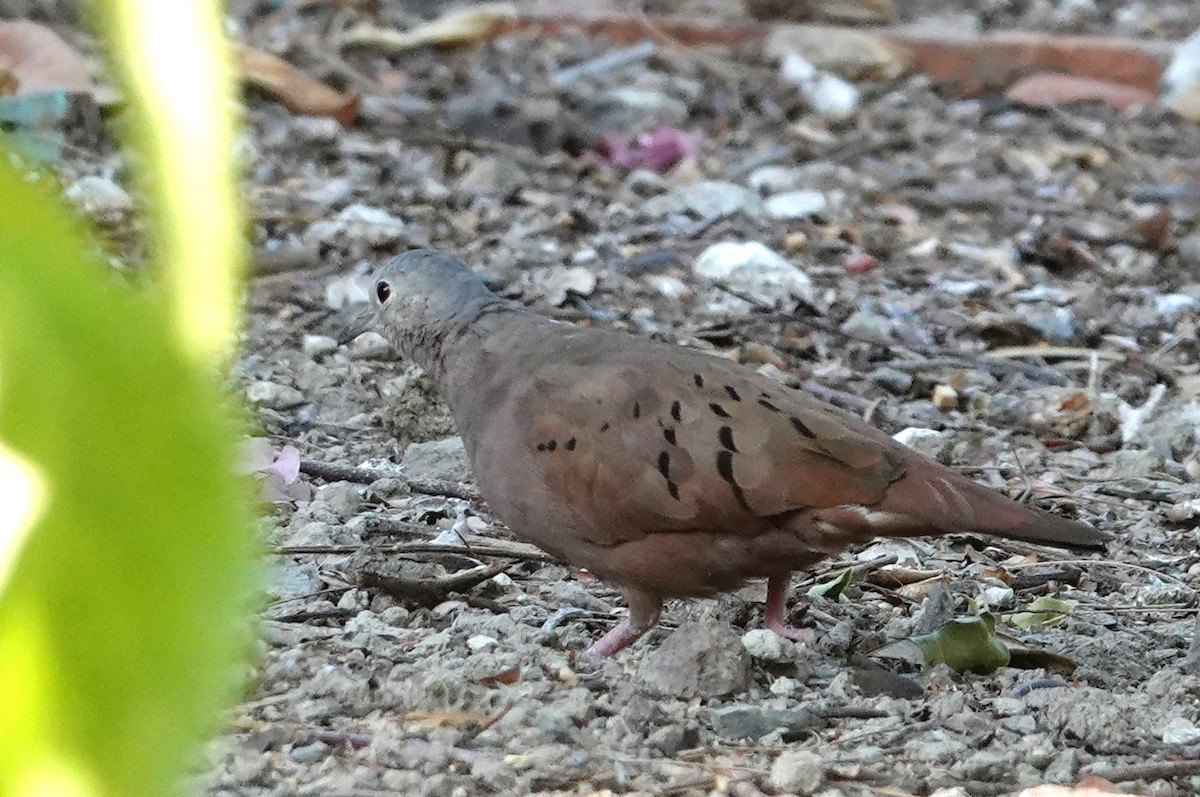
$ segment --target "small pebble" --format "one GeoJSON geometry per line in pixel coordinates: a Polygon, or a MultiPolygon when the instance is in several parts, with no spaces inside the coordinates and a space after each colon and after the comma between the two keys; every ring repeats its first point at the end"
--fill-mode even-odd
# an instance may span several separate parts
{"type": "Polygon", "coordinates": [[[802,56],[794,52],[790,52],[783,56],[781,68],[783,78],[797,87],[800,93],[815,113],[823,117],[834,120],[848,119],[858,110],[861,95],[855,86],[837,75],[819,70],[802,56]]]}
{"type": "Polygon", "coordinates": [[[791,232],[785,237],[784,246],[786,252],[790,254],[794,254],[804,250],[808,244],[808,235],[802,232],[791,232]]]}
{"type": "Polygon", "coordinates": [[[493,637],[481,634],[477,634],[468,638],[466,642],[468,649],[473,652],[477,652],[488,648],[498,644],[498,640],[493,637]]]}
{"type": "Polygon", "coordinates": [[[745,242],[723,241],[710,246],[699,255],[693,266],[694,273],[702,279],[710,280],[767,305],[775,305],[799,298],[811,302],[815,300],[816,290],[810,278],[800,269],[760,242],[754,241],[745,242]]]}
{"type": "Polygon", "coordinates": [[[765,629],[753,629],[745,633],[742,637],[742,644],[753,659],[777,662],[791,661],[792,643],[772,631],[765,629]]]}
{"type": "Polygon", "coordinates": [[[349,350],[350,356],[355,359],[385,359],[391,356],[392,349],[390,343],[381,335],[373,331],[368,331],[358,336],[350,343],[349,350]]]}
{"type": "Polygon", "coordinates": [[[1200,729],[1192,722],[1182,717],[1175,717],[1168,721],[1162,729],[1162,740],[1165,744],[1176,745],[1191,745],[1200,743],[1200,729]]]}
{"type": "Polygon", "coordinates": [[[828,201],[823,193],[815,191],[793,191],[772,196],[765,200],[763,207],[767,217],[778,220],[797,220],[807,218],[821,213],[827,209],[828,201]]]}
{"type": "Polygon", "coordinates": [[[247,402],[270,409],[281,410],[298,406],[304,403],[304,396],[294,388],[279,383],[268,381],[261,381],[250,384],[245,390],[247,402]]]}
{"type": "Polygon", "coordinates": [[[305,335],[303,339],[303,349],[305,353],[314,358],[335,352],[338,347],[338,343],[334,338],[322,335],[305,335]]]}
{"type": "Polygon", "coordinates": [[[876,258],[866,253],[858,253],[849,256],[844,260],[843,265],[844,270],[848,273],[855,274],[863,274],[872,271],[878,264],[876,258]]]}
{"type": "Polygon", "coordinates": [[[958,391],[949,385],[942,384],[936,386],[932,393],[932,401],[935,407],[940,410],[945,411],[956,409],[958,405],[958,391]]]}
{"type": "Polygon", "coordinates": [[[772,694],[785,697],[794,695],[803,689],[803,685],[799,680],[784,676],[778,678],[771,684],[770,689],[772,694]]]}
{"type": "Polygon", "coordinates": [[[825,779],[824,768],[820,756],[813,752],[805,750],[789,750],[782,753],[772,765],[770,773],[770,783],[777,791],[803,795],[813,795],[823,784],[825,779]]]}
{"type": "Polygon", "coordinates": [[[318,740],[306,745],[294,748],[291,752],[291,758],[296,761],[302,763],[313,763],[322,759],[330,752],[330,746],[323,742],[318,740]]]}
{"type": "Polygon", "coordinates": [[[991,586],[983,589],[983,598],[988,606],[994,608],[1004,608],[1011,607],[1015,602],[1015,593],[1012,588],[1005,586],[991,586]]]}

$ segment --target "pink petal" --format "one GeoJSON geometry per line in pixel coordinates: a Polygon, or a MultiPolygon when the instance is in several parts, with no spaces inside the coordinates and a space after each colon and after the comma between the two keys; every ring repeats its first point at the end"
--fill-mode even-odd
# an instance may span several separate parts
{"type": "Polygon", "coordinates": [[[270,466],[270,472],[278,475],[284,484],[291,484],[298,479],[300,471],[300,452],[294,446],[288,445],[282,448],[270,466]]]}

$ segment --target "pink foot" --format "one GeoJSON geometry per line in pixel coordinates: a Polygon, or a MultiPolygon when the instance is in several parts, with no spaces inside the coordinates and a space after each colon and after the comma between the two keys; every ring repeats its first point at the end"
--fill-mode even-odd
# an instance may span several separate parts
{"type": "Polygon", "coordinates": [[[768,582],[765,609],[765,622],[768,629],[782,637],[805,643],[812,643],[816,637],[815,630],[796,627],[786,624],[786,594],[791,573],[782,575],[770,576],[768,582]]]}
{"type": "Polygon", "coordinates": [[[662,600],[659,596],[633,588],[622,588],[622,592],[628,604],[629,616],[593,644],[588,650],[590,654],[602,657],[611,657],[622,650],[642,636],[657,623],[662,607],[662,600]]]}
{"type": "Polygon", "coordinates": [[[619,624],[590,646],[587,652],[593,655],[606,658],[616,654],[638,639],[645,632],[640,632],[633,629],[628,619],[622,620],[619,624]]]}

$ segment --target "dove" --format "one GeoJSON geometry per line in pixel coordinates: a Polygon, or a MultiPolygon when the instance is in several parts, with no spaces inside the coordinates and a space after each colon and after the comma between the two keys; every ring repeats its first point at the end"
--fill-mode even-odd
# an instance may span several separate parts
{"type": "Polygon", "coordinates": [[[791,574],[854,545],[882,537],[975,533],[1072,548],[1102,548],[1110,536],[1086,524],[1017,502],[915,452],[864,421],[736,363],[709,354],[624,333],[554,321],[494,293],[462,260],[434,248],[401,253],[376,270],[372,278],[380,330],[403,355],[431,376],[456,420],[480,493],[496,516],[522,539],[617,586],[628,604],[628,616],[588,649],[598,656],[613,656],[656,625],[665,599],[703,597],[738,588],[751,579],[766,579],[765,625],[776,633],[797,640],[811,639],[811,631],[787,625],[786,594],[791,574]]]}

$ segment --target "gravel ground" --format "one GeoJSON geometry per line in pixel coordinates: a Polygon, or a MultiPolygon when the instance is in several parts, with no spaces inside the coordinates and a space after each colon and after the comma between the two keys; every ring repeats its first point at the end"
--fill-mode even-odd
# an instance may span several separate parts
{"type": "MultiPolygon", "coordinates": [[[[812,114],[775,65],[754,51],[702,56],[669,46],[634,66],[555,86],[548,76],[610,50],[605,40],[521,34],[462,51],[339,55],[321,42],[352,10],[321,6],[246,21],[251,38],[318,74],[369,92],[356,126],[293,115],[263,96],[250,95],[242,147],[256,256],[244,353],[235,374],[274,453],[298,448],[306,475],[284,480],[265,532],[275,551],[256,684],[192,785],[194,795],[755,794],[1009,794],[1039,783],[1073,784],[1090,772],[1144,796],[1198,793],[1200,655],[1193,644],[1199,583],[1200,267],[1198,129],[1154,109],[1122,114],[1094,105],[1034,112],[993,97],[947,97],[920,78],[861,84],[861,107],[836,123],[812,114]],[[825,397],[907,440],[986,483],[1114,532],[1108,553],[1084,556],[970,537],[878,543],[797,577],[793,620],[819,631],[808,647],[762,634],[762,584],[712,600],[669,603],[662,626],[614,660],[595,661],[582,650],[621,617],[616,591],[515,541],[477,499],[450,418],[425,379],[361,326],[364,271],[398,250],[439,245],[491,275],[497,288],[550,316],[714,350],[825,397]],[[902,641],[985,608],[1026,651],[988,676],[919,667],[902,641]],[[664,172],[620,169],[584,151],[605,130],[644,131],[662,123],[698,133],[699,154],[664,172]],[[1045,595],[1075,602],[1060,622],[1021,629],[1013,614],[1045,595]],[[804,593],[850,567],[854,576],[839,600],[804,593]]],[[[66,184],[124,178],[119,154],[62,163],[66,184]]],[[[123,206],[97,216],[118,248],[130,252],[134,217],[123,206]]]]}

